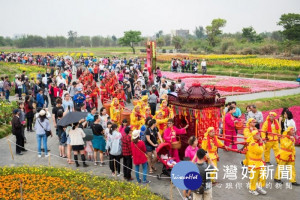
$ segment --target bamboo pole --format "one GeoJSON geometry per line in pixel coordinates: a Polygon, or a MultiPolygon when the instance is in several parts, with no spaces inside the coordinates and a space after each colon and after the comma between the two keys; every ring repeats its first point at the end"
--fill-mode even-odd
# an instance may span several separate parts
{"type": "Polygon", "coordinates": [[[171,180],[170,183],[170,200],[173,200],[173,185],[171,180]]]}
{"type": "Polygon", "coordinates": [[[7,140],[9,147],[12,159],[13,161],[14,159],[13,152],[12,151],[11,144],[9,140],[7,140]]]}
{"type": "Polygon", "coordinates": [[[20,179],[20,199],[23,200],[23,196],[22,183],[22,179],[20,179]]]}
{"type": "Polygon", "coordinates": [[[50,161],[51,157],[50,159],[51,155],[51,153],[47,153],[49,154],[48,159],[48,165],[50,166],[51,165],[50,161]]]}
{"type": "Polygon", "coordinates": [[[117,177],[117,176],[116,172],[117,174],[116,170],[117,172],[116,167],[116,161],[114,157],[114,165],[115,177],[117,177]]]}

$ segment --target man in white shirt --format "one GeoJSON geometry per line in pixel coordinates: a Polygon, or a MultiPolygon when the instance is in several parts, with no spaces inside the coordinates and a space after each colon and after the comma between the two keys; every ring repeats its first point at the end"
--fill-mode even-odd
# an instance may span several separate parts
{"type": "Polygon", "coordinates": [[[66,85],[66,80],[64,79],[63,78],[61,74],[60,73],[56,79],[57,85],[58,87],[61,83],[65,85],[66,85]]]}
{"type": "Polygon", "coordinates": [[[160,100],[160,104],[163,100],[166,100],[162,97],[166,94],[168,94],[168,92],[167,87],[165,83],[163,83],[161,88],[160,89],[159,96],[160,100]]]}
{"type": "Polygon", "coordinates": [[[43,74],[42,77],[42,82],[47,88],[47,74],[43,74]]]}
{"type": "Polygon", "coordinates": [[[204,58],[201,63],[202,71],[202,75],[206,74],[207,69],[206,66],[206,62],[204,58]]]}

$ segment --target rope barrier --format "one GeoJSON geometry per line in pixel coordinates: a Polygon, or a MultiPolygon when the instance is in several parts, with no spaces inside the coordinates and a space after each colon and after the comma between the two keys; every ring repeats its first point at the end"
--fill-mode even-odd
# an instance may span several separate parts
{"type": "MultiPolygon", "coordinates": [[[[118,160],[112,159],[114,160],[106,160],[102,162],[100,161],[79,161],[78,159],[78,162],[85,162],[92,163],[99,162],[104,163],[108,162],[113,161],[117,162],[124,167],[128,168],[129,170],[130,168],[124,165],[120,162],[116,161],[118,160]]],[[[65,160],[67,160],[67,158],[60,157],[59,155],[51,154],[51,156],[52,156],[65,160]]],[[[29,151],[29,152],[38,153],[40,152],[33,150],[27,148],[25,149],[29,151]]],[[[17,146],[22,147],[9,139],[6,139],[17,146]]],[[[143,173],[136,171],[132,169],[130,170],[136,173],[140,173],[139,174],[143,175],[143,173]]],[[[153,177],[157,178],[157,176],[155,176],[147,174],[146,176],[153,177]]],[[[170,179],[170,177],[162,177],[160,178],[170,179]]],[[[49,158],[48,159],[49,165],[50,163],[50,158],[49,158]]],[[[50,153],[49,152],[49,156],[48,157],[50,157],[50,153]]],[[[70,159],[72,160],[70,161],[76,161],[74,160],[70,159]]]]}
{"type": "Polygon", "coordinates": [[[179,189],[176,187],[177,190],[183,200],[184,200],[184,198],[181,193],[179,189]]]}

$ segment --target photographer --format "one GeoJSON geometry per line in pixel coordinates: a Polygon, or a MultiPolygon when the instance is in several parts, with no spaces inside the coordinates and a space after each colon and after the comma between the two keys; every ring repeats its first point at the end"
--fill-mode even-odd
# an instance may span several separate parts
{"type": "Polygon", "coordinates": [[[197,190],[191,191],[194,193],[193,196],[193,200],[211,200],[212,198],[212,184],[211,179],[205,179],[211,175],[205,173],[207,172],[205,171],[210,171],[215,169],[215,167],[207,152],[203,149],[198,149],[196,154],[191,162],[196,163],[196,164],[199,170],[199,172],[203,180],[202,184],[197,190]],[[195,162],[196,158],[197,158],[197,162],[195,162]]]}

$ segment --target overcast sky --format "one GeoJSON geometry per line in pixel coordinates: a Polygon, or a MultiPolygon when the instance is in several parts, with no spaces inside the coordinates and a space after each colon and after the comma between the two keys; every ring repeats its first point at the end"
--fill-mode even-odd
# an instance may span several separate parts
{"type": "Polygon", "coordinates": [[[45,36],[50,35],[62,35],[67,36],[67,32],[70,30],[78,31],[78,35],[90,35],[88,36],[100,35],[104,36],[111,35],[122,36],[124,31],[129,30],[140,30],[143,36],[152,36],[161,29],[165,33],[169,33],[173,30],[180,29],[189,29],[190,33],[194,31],[196,26],[200,25],[205,26],[209,25],[214,18],[222,18],[228,20],[223,32],[229,32],[233,33],[239,31],[244,27],[253,26],[257,32],[280,30],[282,28],[276,25],[280,17],[284,13],[300,13],[300,0],[193,0],[0,0],[0,35],[5,36],[13,36],[17,34],[33,34],[45,36]]]}

